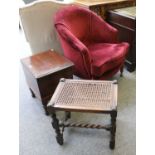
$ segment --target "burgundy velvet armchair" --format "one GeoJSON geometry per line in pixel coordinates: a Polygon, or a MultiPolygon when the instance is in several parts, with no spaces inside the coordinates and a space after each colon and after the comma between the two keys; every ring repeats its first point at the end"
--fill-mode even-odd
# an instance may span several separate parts
{"type": "Polygon", "coordinates": [[[74,74],[82,78],[87,79],[106,79],[111,77],[115,74],[120,70],[122,73],[125,59],[129,46],[128,43],[122,42],[124,43],[118,43],[117,36],[118,33],[116,29],[111,26],[107,23],[100,17],[93,12],[87,9],[75,6],[70,6],[58,11],[55,16],[55,27],[59,35],[59,37],[65,56],[72,61],[75,65],[74,74]]]}

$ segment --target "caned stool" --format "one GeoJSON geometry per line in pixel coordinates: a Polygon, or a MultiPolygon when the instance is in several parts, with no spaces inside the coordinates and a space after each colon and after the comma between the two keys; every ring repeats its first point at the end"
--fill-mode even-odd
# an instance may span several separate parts
{"type": "Polygon", "coordinates": [[[114,149],[115,145],[116,120],[117,114],[117,81],[105,81],[85,80],[61,79],[58,85],[52,98],[48,104],[47,107],[48,112],[51,114],[52,118],[52,125],[55,130],[56,134],[56,138],[57,142],[61,145],[63,144],[63,132],[65,127],[74,127],[100,129],[105,129],[108,131],[110,131],[111,135],[109,146],[112,149],[114,149]],[[82,112],[97,113],[110,114],[111,116],[111,124],[107,125],[102,125],[77,123],[68,123],[67,121],[71,116],[70,112],[82,112]],[[65,119],[64,121],[60,123],[56,116],[56,111],[58,111],[59,110],[64,111],[66,112],[65,119]]]}

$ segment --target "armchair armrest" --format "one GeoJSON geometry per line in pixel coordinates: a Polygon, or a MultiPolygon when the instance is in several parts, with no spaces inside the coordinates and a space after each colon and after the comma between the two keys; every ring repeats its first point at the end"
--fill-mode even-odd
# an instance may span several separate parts
{"type": "Polygon", "coordinates": [[[77,38],[74,36],[75,35],[71,33],[65,25],[60,23],[61,24],[55,24],[56,29],[57,29],[60,36],[74,49],[78,51],[82,54],[84,54],[88,52],[88,48],[77,38]]]}
{"type": "Polygon", "coordinates": [[[95,40],[95,41],[99,42],[112,43],[117,43],[118,41],[118,30],[110,25],[102,19],[102,18],[98,16],[94,13],[92,13],[91,23],[92,27],[92,36],[95,40]]]}
{"type": "Polygon", "coordinates": [[[60,23],[59,24],[55,24],[55,26],[60,36],[61,37],[66,41],[68,45],[72,47],[74,50],[76,54],[77,51],[79,55],[80,54],[82,57],[84,64],[84,66],[87,71],[88,75],[90,75],[90,68],[92,60],[90,53],[88,49],[79,39],[74,36],[64,24],[60,23]]]}

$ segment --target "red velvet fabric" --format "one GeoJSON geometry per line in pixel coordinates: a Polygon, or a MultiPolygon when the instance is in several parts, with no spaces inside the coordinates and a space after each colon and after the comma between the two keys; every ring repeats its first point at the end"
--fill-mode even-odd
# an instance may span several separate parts
{"type": "Polygon", "coordinates": [[[87,79],[102,79],[106,78],[111,77],[121,68],[124,63],[125,57],[127,53],[129,47],[128,43],[118,43],[117,36],[118,38],[118,34],[117,30],[104,21],[103,19],[91,11],[80,7],[74,6],[70,6],[63,9],[56,13],[55,18],[55,26],[57,31],[59,35],[60,41],[64,51],[64,55],[69,59],[75,64],[74,74],[80,77],[87,79]]]}
{"type": "Polygon", "coordinates": [[[95,77],[99,77],[103,75],[110,70],[111,70],[117,66],[121,66],[123,65],[125,56],[128,48],[128,44],[126,43],[115,44],[105,43],[97,43],[95,44],[91,44],[88,48],[93,58],[92,67],[92,75],[95,77]]]}

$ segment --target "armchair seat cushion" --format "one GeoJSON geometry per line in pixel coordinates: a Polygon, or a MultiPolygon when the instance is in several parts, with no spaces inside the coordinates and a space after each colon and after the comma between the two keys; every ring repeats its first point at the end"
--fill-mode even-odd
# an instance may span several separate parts
{"type": "Polygon", "coordinates": [[[105,73],[110,70],[112,70],[116,68],[117,67],[115,66],[120,67],[123,65],[125,56],[126,56],[128,50],[127,49],[129,48],[129,44],[127,43],[112,44],[108,43],[95,43],[97,44],[92,44],[88,46],[88,48],[90,52],[92,59],[92,66],[91,71],[93,76],[98,77],[102,76],[105,73]]]}

